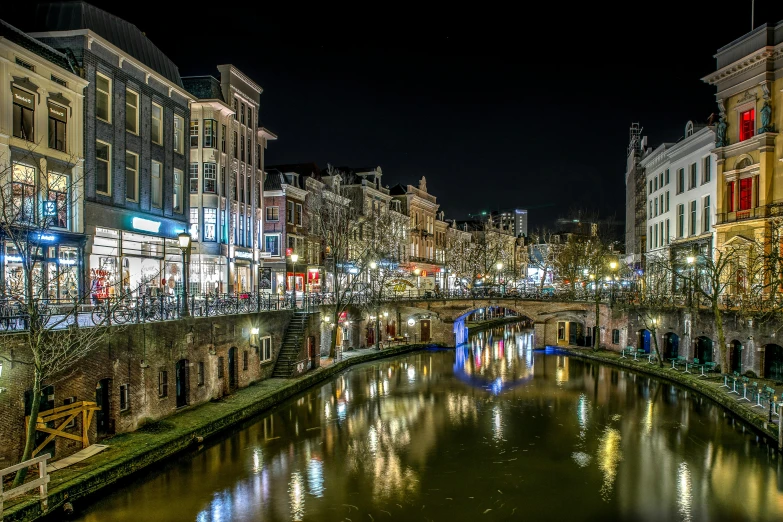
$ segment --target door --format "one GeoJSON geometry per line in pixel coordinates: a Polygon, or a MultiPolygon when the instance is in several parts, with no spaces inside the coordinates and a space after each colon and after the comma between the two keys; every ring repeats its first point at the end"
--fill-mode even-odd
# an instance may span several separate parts
{"type": "Polygon", "coordinates": [[[742,373],[742,344],[737,340],[731,341],[730,354],[730,368],[732,372],[742,373]]]}
{"type": "Polygon", "coordinates": [[[568,322],[568,344],[573,345],[577,344],[577,322],[568,322]]]}
{"type": "Polygon", "coordinates": [[[187,405],[189,392],[188,369],[188,359],[183,359],[176,362],[176,406],[179,408],[187,405]]]}
{"type": "Polygon", "coordinates": [[[420,320],[420,326],[421,342],[428,342],[430,339],[430,320],[420,320]]]}
{"type": "Polygon", "coordinates": [[[237,366],[236,353],[237,349],[234,347],[230,347],[228,355],[228,361],[229,383],[229,388],[232,389],[236,387],[237,383],[237,366]]]}
{"type": "Polygon", "coordinates": [[[96,395],[95,400],[98,407],[100,408],[97,412],[96,418],[97,426],[97,433],[98,437],[108,436],[114,431],[110,429],[110,401],[111,379],[106,378],[98,381],[96,388],[96,395]]]}
{"type": "Polygon", "coordinates": [[[639,341],[637,349],[641,348],[646,353],[650,353],[650,342],[651,340],[650,335],[651,335],[650,331],[645,329],[639,332],[639,341]]]}
{"type": "Polygon", "coordinates": [[[669,359],[678,357],[678,353],[679,337],[674,333],[670,332],[666,334],[664,342],[664,357],[669,359]]]}

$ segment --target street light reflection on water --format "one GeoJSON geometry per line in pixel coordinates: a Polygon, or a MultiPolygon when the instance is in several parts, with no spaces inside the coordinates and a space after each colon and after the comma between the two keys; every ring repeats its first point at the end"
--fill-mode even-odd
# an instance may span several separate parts
{"type": "Polygon", "coordinates": [[[424,352],[360,366],[282,405],[254,423],[190,455],[174,461],[86,507],[80,521],[182,520],[215,521],[462,520],[552,520],[783,520],[783,480],[777,474],[782,460],[712,403],[663,382],[621,370],[533,350],[532,331],[511,325],[470,335],[470,343],[453,351],[424,352]]]}

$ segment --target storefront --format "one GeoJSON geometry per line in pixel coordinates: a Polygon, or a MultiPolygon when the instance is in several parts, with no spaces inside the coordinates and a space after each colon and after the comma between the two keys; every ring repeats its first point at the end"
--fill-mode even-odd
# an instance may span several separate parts
{"type": "Polygon", "coordinates": [[[197,243],[192,244],[190,262],[190,292],[194,294],[206,293],[215,294],[223,294],[228,292],[228,264],[227,255],[220,250],[226,246],[213,243],[197,243]]]}
{"type": "Polygon", "coordinates": [[[304,283],[306,274],[302,272],[286,272],[286,291],[294,291],[294,287],[297,292],[304,292],[304,283]]]}
{"type": "Polygon", "coordinates": [[[309,267],[307,270],[307,282],[306,291],[309,293],[321,293],[321,270],[317,267],[309,267]]]}
{"type": "Polygon", "coordinates": [[[252,268],[254,264],[253,259],[253,250],[234,246],[233,249],[233,264],[232,291],[235,293],[250,293],[254,291],[253,280],[252,276],[253,272],[252,268]]]}
{"type": "Polygon", "coordinates": [[[144,296],[174,295],[182,292],[182,255],[176,235],[185,229],[184,223],[162,218],[142,218],[130,212],[87,204],[87,232],[92,236],[89,245],[89,266],[88,283],[92,300],[114,297],[119,295],[144,296]],[[101,226],[89,225],[97,221],[105,224],[101,226]]]}
{"type": "Polygon", "coordinates": [[[73,300],[81,298],[84,294],[81,274],[85,237],[81,235],[47,231],[36,235],[31,243],[15,242],[9,238],[0,238],[0,295],[7,295],[21,298],[25,295],[27,276],[23,261],[28,254],[33,257],[30,280],[34,298],[53,300],[73,300]]]}

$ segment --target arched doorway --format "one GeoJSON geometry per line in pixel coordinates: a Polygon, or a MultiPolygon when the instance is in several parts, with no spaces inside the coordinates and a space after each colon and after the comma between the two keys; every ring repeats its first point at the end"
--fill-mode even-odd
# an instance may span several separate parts
{"type": "Polygon", "coordinates": [[[775,344],[769,344],[765,346],[764,355],[764,377],[770,379],[779,381],[783,381],[783,347],[775,344]]]}
{"type": "Polygon", "coordinates": [[[732,340],[729,347],[730,371],[733,372],[742,373],[742,352],[743,346],[739,340],[732,340]]]}
{"type": "Polygon", "coordinates": [[[650,349],[651,333],[648,329],[643,329],[638,332],[638,342],[637,349],[643,349],[645,353],[650,353],[650,349]]]}
{"type": "Polygon", "coordinates": [[[699,336],[696,340],[696,342],[694,358],[698,358],[701,363],[708,362],[713,362],[713,346],[712,340],[704,336],[699,336]]]}
{"type": "Polygon", "coordinates": [[[666,359],[670,359],[675,358],[679,356],[679,336],[673,332],[669,332],[664,335],[663,350],[663,357],[666,359]]]}
{"type": "Polygon", "coordinates": [[[188,371],[189,365],[187,359],[182,359],[176,362],[176,406],[179,408],[188,405],[189,385],[188,371]]]}

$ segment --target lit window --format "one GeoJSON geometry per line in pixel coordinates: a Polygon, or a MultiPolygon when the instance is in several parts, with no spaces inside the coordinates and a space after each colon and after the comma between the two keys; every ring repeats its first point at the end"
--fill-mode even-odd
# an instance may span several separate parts
{"type": "Polygon", "coordinates": [[[180,154],[184,154],[184,117],[175,114],[174,119],[174,148],[175,152],[180,154]]]}
{"type": "Polygon", "coordinates": [[[218,209],[213,208],[204,208],[204,241],[216,241],[217,210],[218,209]]]}
{"type": "Polygon", "coordinates": [[[178,169],[174,169],[174,176],[173,199],[173,208],[174,212],[183,213],[183,202],[182,198],[183,190],[183,172],[178,169]]]}
{"type": "Polygon", "coordinates": [[[204,193],[215,193],[217,184],[217,168],[216,163],[204,163],[203,168],[204,183],[203,188],[204,193]]]}
{"type": "Polygon", "coordinates": [[[163,116],[163,108],[153,102],[151,112],[151,142],[161,145],[163,138],[162,124],[163,116]]]}
{"type": "Polygon", "coordinates": [[[33,222],[35,218],[35,186],[36,170],[34,167],[14,162],[12,172],[12,190],[13,212],[14,216],[11,221],[17,220],[23,222],[33,222]]]}
{"type": "Polygon", "coordinates": [[[279,222],[279,206],[270,206],[266,208],[266,222],[279,222]]]}
{"type": "Polygon", "coordinates": [[[68,228],[69,208],[68,199],[69,185],[70,177],[64,174],[49,172],[48,203],[44,208],[45,217],[51,220],[51,226],[66,229],[68,228]]]}
{"type": "Polygon", "coordinates": [[[111,95],[111,81],[108,77],[104,76],[99,73],[96,73],[96,117],[108,123],[111,123],[111,95]]]}
{"type": "Polygon", "coordinates": [[[748,210],[752,208],[752,190],[753,178],[744,178],[740,180],[740,194],[739,211],[748,210]]]}
{"type": "Polygon", "coordinates": [[[204,139],[203,148],[217,148],[217,121],[210,119],[204,119],[204,139]]]}
{"type": "Polygon", "coordinates": [[[190,121],[190,148],[197,148],[199,139],[199,125],[198,120],[195,119],[190,121]]]}
{"type": "Polygon", "coordinates": [[[125,162],[125,188],[126,200],[131,201],[138,201],[138,156],[131,152],[126,151],[125,162]]]}
{"type": "Polygon", "coordinates": [[[754,136],[755,118],[755,109],[752,109],[745,111],[740,114],[740,141],[746,140],[754,136]]]}
{"type": "Polygon", "coordinates": [[[189,178],[189,189],[190,193],[198,193],[199,163],[190,163],[189,167],[189,171],[190,175],[189,178]]]}
{"type": "Polygon", "coordinates": [[[138,94],[135,92],[130,90],[126,90],[126,130],[134,134],[138,134],[138,94]]]}
{"type": "Polygon", "coordinates": [[[199,215],[198,208],[190,208],[190,228],[189,230],[191,238],[195,241],[197,241],[199,236],[199,215]]]}
{"type": "Polygon", "coordinates": [[[160,208],[162,203],[162,163],[153,160],[151,163],[151,204],[153,207],[160,208]]]}

